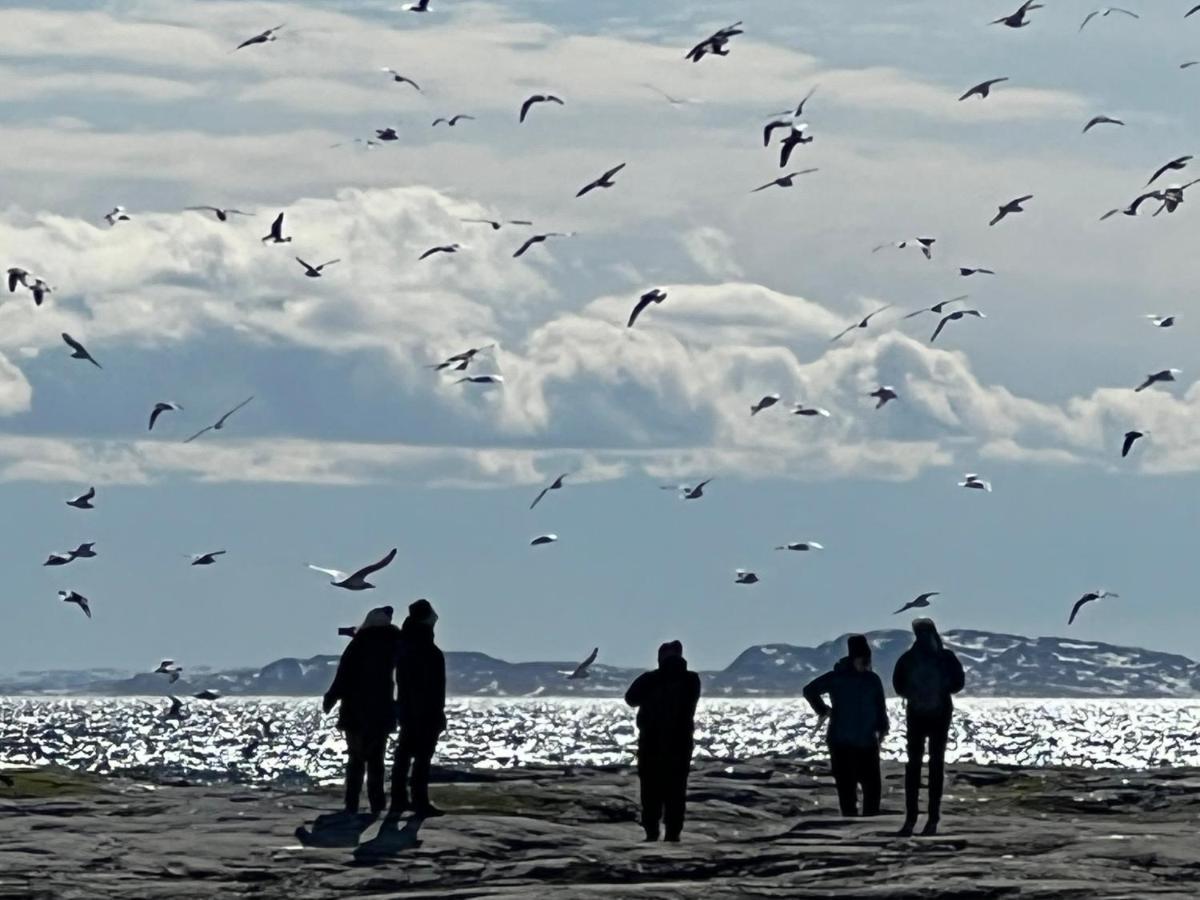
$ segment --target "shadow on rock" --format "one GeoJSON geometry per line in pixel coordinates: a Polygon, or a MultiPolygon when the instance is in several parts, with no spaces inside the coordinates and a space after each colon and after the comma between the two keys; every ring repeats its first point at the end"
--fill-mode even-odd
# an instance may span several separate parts
{"type": "Polygon", "coordinates": [[[340,812],[318,816],[313,824],[311,830],[303,826],[298,827],[295,833],[297,838],[303,846],[329,848],[358,846],[361,836],[368,826],[377,819],[373,816],[340,812]]]}
{"type": "Polygon", "coordinates": [[[375,838],[358,846],[353,854],[356,861],[363,863],[370,863],[378,860],[396,856],[420,846],[419,832],[424,820],[417,816],[412,816],[401,829],[396,820],[385,820],[375,838]]]}

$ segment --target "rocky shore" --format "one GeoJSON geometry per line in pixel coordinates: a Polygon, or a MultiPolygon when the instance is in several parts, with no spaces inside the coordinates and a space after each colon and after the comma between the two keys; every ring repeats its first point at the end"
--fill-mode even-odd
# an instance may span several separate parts
{"type": "MultiPolygon", "coordinates": [[[[691,782],[688,830],[681,845],[639,844],[635,777],[629,769],[438,770],[433,798],[448,815],[396,827],[337,815],[337,790],[223,785],[156,784],[144,779],[83,777],[60,771],[7,772],[14,784],[0,783],[0,898],[97,898],[288,897],[528,898],[536,891],[547,897],[694,898],[761,897],[798,898],[1095,898],[1194,897],[1200,895],[1200,770],[1098,771],[951,766],[942,833],[938,838],[896,839],[897,815],[849,821],[838,818],[827,765],[796,761],[698,765],[691,782]]],[[[901,767],[885,767],[885,812],[898,813],[902,802],[901,767]]]]}

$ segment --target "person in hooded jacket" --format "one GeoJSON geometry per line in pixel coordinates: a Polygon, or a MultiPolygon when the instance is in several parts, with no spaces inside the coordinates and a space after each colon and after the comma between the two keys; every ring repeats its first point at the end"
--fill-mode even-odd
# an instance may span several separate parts
{"type": "Polygon", "coordinates": [[[658,653],[658,669],[638,675],[624,697],[629,706],[637,708],[638,746],[638,772],[641,788],[642,821],[647,841],[658,841],[661,820],[665,825],[665,841],[680,841],[685,815],[687,784],[694,742],[694,715],[701,692],[700,676],[689,670],[679,640],[661,644],[658,653]]]}
{"type": "Polygon", "coordinates": [[[965,682],[963,667],[955,654],[945,648],[933,620],[919,617],[912,624],[915,640],[913,646],[900,657],[893,672],[893,686],[896,694],[905,699],[907,735],[907,761],[905,775],[906,816],[899,834],[906,837],[912,834],[918,817],[922,759],[928,742],[929,761],[927,821],[922,833],[931,836],[937,834],[944,783],[944,760],[953,711],[952,695],[961,691],[965,682]]]}
{"type": "Polygon", "coordinates": [[[430,765],[440,735],[446,728],[445,704],[446,676],[444,655],[434,642],[434,626],[439,618],[428,600],[420,599],[409,606],[408,615],[400,630],[400,644],[396,667],[397,698],[396,710],[400,731],[396,747],[392,778],[390,818],[398,818],[405,809],[411,809],[417,817],[426,818],[443,814],[429,800],[430,765]],[[410,768],[411,772],[411,802],[409,795],[410,768]]]}
{"type": "Polygon", "coordinates": [[[395,728],[395,665],[400,642],[400,631],[392,623],[393,608],[386,606],[371,610],[343,653],[333,682],[323,699],[324,712],[328,713],[340,702],[337,727],[344,732],[348,750],[345,784],[345,808],[348,813],[357,814],[365,773],[371,814],[378,815],[386,805],[384,762],[388,736],[395,728]]]}
{"type": "Polygon", "coordinates": [[[858,816],[857,791],[860,784],[862,789],[862,816],[879,815],[882,787],[880,765],[880,745],[889,728],[884,689],[879,676],[871,670],[871,647],[864,635],[850,635],[847,641],[848,655],[839,661],[832,670],[809,683],[803,690],[804,697],[820,717],[829,719],[827,738],[832,769],[842,815],[848,817],[858,816]],[[824,694],[829,696],[830,704],[825,703],[824,694]]]}

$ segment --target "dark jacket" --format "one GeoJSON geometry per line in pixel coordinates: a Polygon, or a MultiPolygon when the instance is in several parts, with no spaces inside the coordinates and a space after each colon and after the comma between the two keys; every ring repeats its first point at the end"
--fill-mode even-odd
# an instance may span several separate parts
{"type": "Polygon", "coordinates": [[[625,699],[629,706],[638,708],[637,721],[639,732],[639,753],[691,753],[693,743],[695,710],[701,694],[701,683],[698,675],[688,670],[686,660],[677,656],[664,659],[657,669],[638,676],[627,691],[625,699]]]}
{"type": "Polygon", "coordinates": [[[952,713],[953,707],[952,695],[961,691],[965,682],[963,667],[955,654],[947,649],[930,647],[918,642],[900,657],[893,672],[893,687],[896,694],[905,699],[907,715],[932,718],[947,717],[952,713]]]}
{"type": "Polygon", "coordinates": [[[343,653],[333,682],[325,697],[325,707],[327,711],[340,701],[337,727],[347,732],[370,734],[384,734],[395,729],[395,688],[394,673],[401,640],[400,630],[389,624],[359,629],[343,653]]]}
{"type": "Polygon", "coordinates": [[[874,747],[889,729],[884,690],[880,677],[871,670],[859,672],[848,658],[844,658],[835,665],[834,669],[810,682],[803,690],[804,697],[818,714],[829,716],[827,738],[829,745],[862,748],[874,747]],[[825,703],[823,697],[826,693],[830,696],[831,705],[825,703]]]}
{"type": "Polygon", "coordinates": [[[435,644],[432,626],[415,621],[410,616],[403,624],[396,672],[397,692],[396,712],[400,726],[413,734],[436,735],[443,731],[446,725],[445,710],[446,684],[445,658],[442,652],[435,644]]]}

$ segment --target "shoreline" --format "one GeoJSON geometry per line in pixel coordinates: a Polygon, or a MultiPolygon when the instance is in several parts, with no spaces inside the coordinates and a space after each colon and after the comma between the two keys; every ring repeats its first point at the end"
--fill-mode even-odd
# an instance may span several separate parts
{"type": "Polygon", "coordinates": [[[693,766],[684,843],[641,845],[635,772],[629,766],[544,766],[493,771],[435,767],[433,799],[448,815],[396,828],[334,816],[341,794],[335,787],[162,783],[43,770],[19,779],[20,792],[0,785],[0,898],[288,897],[292,900],[346,896],[528,897],[535,889],[570,897],[724,897],[1051,898],[1193,897],[1200,893],[1200,852],[1193,835],[1200,816],[1200,769],[1116,770],[949,765],[942,834],[934,838],[894,838],[902,805],[902,765],[885,763],[883,817],[841,820],[826,762],[797,760],[701,761],[693,766]]]}

